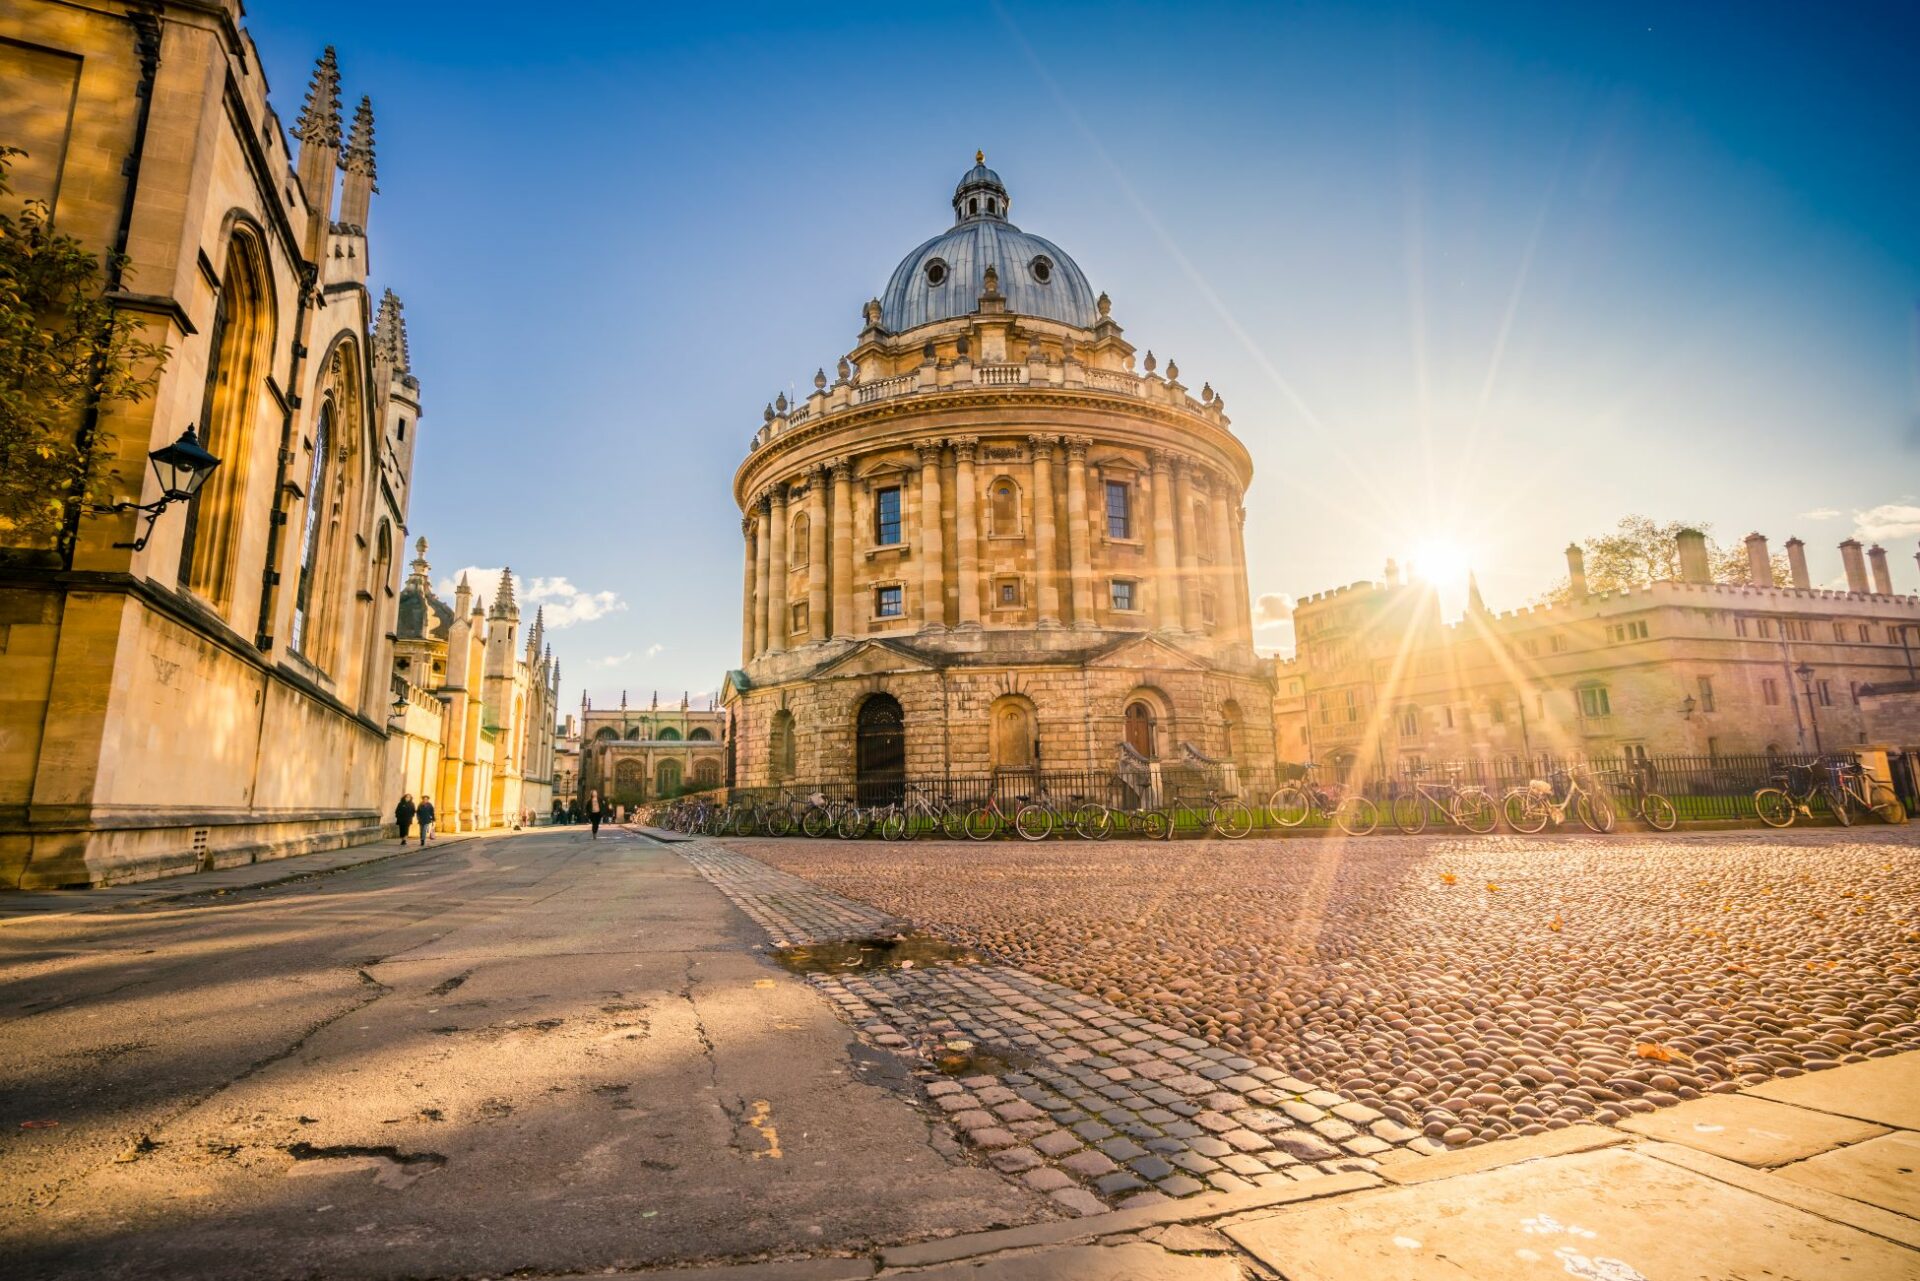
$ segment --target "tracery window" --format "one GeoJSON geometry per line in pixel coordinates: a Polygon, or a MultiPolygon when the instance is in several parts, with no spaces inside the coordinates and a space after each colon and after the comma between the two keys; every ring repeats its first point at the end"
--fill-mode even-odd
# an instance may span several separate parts
{"type": "Polygon", "coordinates": [[[290,643],[295,651],[305,653],[309,624],[312,611],[322,508],[326,498],[328,452],[331,446],[332,404],[323,404],[317,423],[307,490],[305,517],[290,643]]]}

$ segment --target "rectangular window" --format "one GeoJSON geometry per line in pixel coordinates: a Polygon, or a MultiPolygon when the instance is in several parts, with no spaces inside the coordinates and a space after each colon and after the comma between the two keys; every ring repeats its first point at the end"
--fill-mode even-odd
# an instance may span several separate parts
{"type": "Polygon", "coordinates": [[[1701,676],[1697,678],[1699,710],[1708,713],[1715,711],[1714,696],[1712,678],[1708,676],[1701,676]]]}
{"type": "Polygon", "coordinates": [[[1202,598],[1201,614],[1203,623],[1211,628],[1215,623],[1215,597],[1210,593],[1203,593],[1202,598]]]}
{"type": "Polygon", "coordinates": [[[1526,653],[1531,656],[1538,656],[1539,652],[1539,646],[1537,638],[1528,638],[1522,643],[1526,653]]]}
{"type": "Polygon", "coordinates": [[[1399,731],[1402,737],[1414,737],[1418,735],[1420,727],[1418,709],[1408,708],[1401,711],[1399,719],[1399,731]]]}
{"type": "Polygon", "coordinates": [[[1450,706],[1442,709],[1446,728],[1450,730],[1454,728],[1454,719],[1453,710],[1450,706]]]}
{"type": "Polygon", "coordinates": [[[1105,505],[1108,537],[1119,539],[1132,538],[1131,525],[1130,487],[1127,483],[1118,481],[1106,481],[1105,486],[1105,505]]]}
{"type": "Polygon", "coordinates": [[[1748,619],[1744,616],[1735,616],[1734,621],[1734,628],[1736,636],[1745,638],[1748,634],[1748,619]]]}
{"type": "Polygon", "coordinates": [[[1719,747],[1719,742],[1717,737],[1708,737],[1707,744],[1708,755],[1710,759],[1716,759],[1720,756],[1719,747]]]}
{"type": "Polygon", "coordinates": [[[901,541],[901,490],[897,487],[879,489],[876,494],[875,517],[875,533],[876,543],[881,546],[898,545],[901,541]]]}
{"type": "Polygon", "coordinates": [[[1565,637],[1557,634],[1550,638],[1550,650],[1554,653],[1559,653],[1564,651],[1566,646],[1565,637]]]}
{"type": "Polygon", "coordinates": [[[1771,626],[1771,620],[1764,618],[1756,619],[1757,635],[1759,638],[1766,639],[1771,638],[1772,627],[1771,626]]]}
{"type": "Polygon", "coordinates": [[[1344,700],[1346,711],[1346,720],[1350,723],[1357,723],[1359,719],[1359,710],[1356,693],[1351,689],[1344,692],[1344,700]]]}
{"type": "Polygon", "coordinates": [[[1827,707],[1832,706],[1831,690],[1830,681],[1826,679],[1822,679],[1817,682],[1816,687],[1820,705],[1827,707]]]}
{"type": "Polygon", "coordinates": [[[795,603],[791,608],[791,635],[795,637],[807,636],[809,629],[809,606],[807,602],[795,603]]]}
{"type": "Polygon", "coordinates": [[[997,589],[997,604],[1002,607],[1017,607],[1020,602],[1020,583],[1018,579],[1003,579],[998,582],[997,589]]]}
{"type": "Polygon", "coordinates": [[[1762,691],[1764,704],[1770,706],[1779,706],[1779,691],[1777,682],[1773,677],[1762,678],[1762,691]]]}
{"type": "MultiPolygon", "coordinates": [[[[1869,624],[1862,623],[1858,625],[1858,638],[1861,643],[1866,643],[1870,642],[1870,631],[1869,624]]],[[[1890,629],[1890,641],[1893,637],[1893,633],[1890,629]]]]}
{"type": "Polygon", "coordinates": [[[1844,643],[1847,639],[1847,634],[1844,623],[1836,622],[1831,626],[1833,626],[1834,641],[1844,643]]]}
{"type": "Polygon", "coordinates": [[[1490,702],[1489,707],[1490,721],[1494,724],[1505,724],[1505,714],[1503,701],[1497,699],[1490,702]]]}
{"type": "Polygon", "coordinates": [[[1582,715],[1587,718],[1601,718],[1610,716],[1610,701],[1606,687],[1590,686],[1579,690],[1582,715]]]}
{"type": "Polygon", "coordinates": [[[880,618],[893,618],[903,616],[903,588],[898,585],[877,587],[875,598],[875,615],[880,618]]]}
{"type": "Polygon", "coordinates": [[[1113,580],[1110,584],[1110,593],[1111,607],[1117,611],[1131,611],[1136,609],[1136,583],[1126,580],[1113,580]]]}

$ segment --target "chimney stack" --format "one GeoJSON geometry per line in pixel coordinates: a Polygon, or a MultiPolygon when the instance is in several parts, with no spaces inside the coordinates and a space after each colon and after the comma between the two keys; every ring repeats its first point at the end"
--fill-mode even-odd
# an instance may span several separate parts
{"type": "Polygon", "coordinates": [[[1839,545],[1846,577],[1848,592],[1864,593],[1869,591],[1868,576],[1862,546],[1858,540],[1849,538],[1839,545]]]}
{"type": "Polygon", "coordinates": [[[1590,594],[1584,569],[1584,553],[1578,544],[1569,544],[1565,552],[1568,568],[1571,594],[1574,599],[1583,599],[1590,594]]]}
{"type": "Polygon", "coordinates": [[[1797,589],[1806,590],[1811,589],[1811,580],[1806,558],[1804,541],[1792,536],[1786,545],[1792,585],[1797,589]]]}
{"type": "Polygon", "coordinates": [[[1871,568],[1874,592],[1883,595],[1893,595],[1888,555],[1884,547],[1876,544],[1868,550],[1867,555],[1871,568]]]}
{"type": "Polygon", "coordinates": [[[1682,529],[1676,536],[1681,581],[1703,585],[1712,581],[1707,551],[1706,536],[1702,531],[1691,529],[1682,529]]]}
{"type": "Polygon", "coordinates": [[[1773,586],[1772,566],[1767,539],[1757,532],[1749,534],[1744,541],[1749,562],[1750,582],[1757,586],[1773,586]]]}

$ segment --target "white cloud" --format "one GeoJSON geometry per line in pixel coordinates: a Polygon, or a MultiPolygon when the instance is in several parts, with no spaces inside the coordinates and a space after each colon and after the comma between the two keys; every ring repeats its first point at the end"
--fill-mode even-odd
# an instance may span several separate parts
{"type": "Polygon", "coordinates": [[[1267,593],[1259,596],[1254,603],[1254,618],[1256,627],[1263,629],[1285,625],[1290,628],[1295,604],[1294,599],[1286,593],[1267,593]]]}
{"type": "Polygon", "coordinates": [[[1880,543],[1920,535],[1920,506],[1895,503],[1881,505],[1854,513],[1855,537],[1865,542],[1880,543]]]}
{"type": "MultiPolygon", "coordinates": [[[[564,577],[535,577],[531,581],[516,573],[513,577],[514,590],[524,619],[537,608],[542,611],[546,627],[551,630],[565,629],[577,623],[592,621],[612,613],[625,611],[629,606],[616,592],[608,590],[590,592],[581,590],[564,577]]],[[[469,566],[441,580],[438,590],[443,597],[451,597],[463,573],[474,592],[490,601],[497,590],[502,571],[500,567],[469,566]]]]}
{"type": "Polygon", "coordinates": [[[632,650],[622,654],[590,660],[591,665],[608,668],[618,667],[630,661],[634,656],[632,650]]]}
{"type": "Polygon", "coordinates": [[[665,651],[667,647],[661,643],[655,643],[648,646],[645,652],[645,658],[650,659],[656,657],[661,653],[665,651]]]}
{"type": "Polygon", "coordinates": [[[1817,508],[1799,514],[1804,518],[1823,521],[1839,517],[1842,513],[1839,509],[1827,508],[1817,508]]]}

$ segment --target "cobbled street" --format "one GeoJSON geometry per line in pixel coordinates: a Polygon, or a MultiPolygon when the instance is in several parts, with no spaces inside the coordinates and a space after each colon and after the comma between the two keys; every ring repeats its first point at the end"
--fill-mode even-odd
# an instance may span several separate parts
{"type": "Polygon", "coordinates": [[[1920,875],[1915,828],[1591,838],[1442,837],[1107,843],[732,841],[756,858],[957,943],[1337,1094],[1451,1147],[1630,1115],[1711,1093],[1920,1047],[1920,875]]]}

